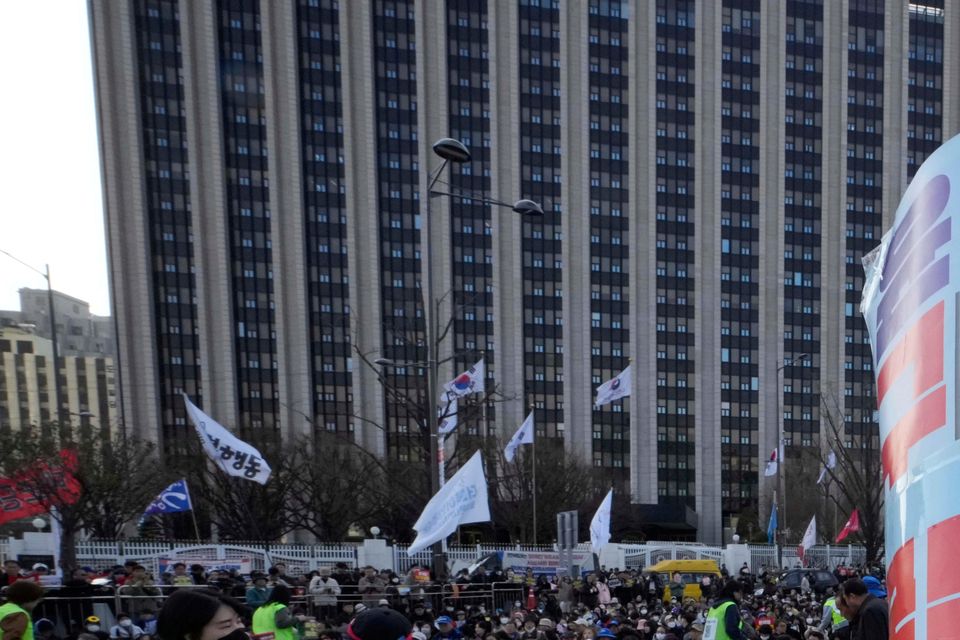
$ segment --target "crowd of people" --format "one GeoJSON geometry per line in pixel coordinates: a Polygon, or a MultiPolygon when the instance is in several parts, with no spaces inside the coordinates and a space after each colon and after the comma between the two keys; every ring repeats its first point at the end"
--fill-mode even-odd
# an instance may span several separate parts
{"type": "MultiPolygon", "coordinates": [[[[754,575],[746,565],[731,575],[724,566],[720,576],[701,575],[695,579],[696,597],[690,597],[691,577],[677,574],[667,577],[635,570],[599,570],[575,577],[495,570],[462,571],[444,585],[432,580],[428,568],[416,566],[403,574],[371,568],[354,569],[343,564],[291,575],[283,563],[243,577],[234,571],[206,570],[202,565],[175,564],[158,580],[137,562],[99,573],[87,568],[76,570],[59,590],[40,587],[48,568],[36,565],[28,573],[9,561],[0,580],[8,602],[0,611],[18,618],[20,610],[34,614],[29,634],[0,615],[0,640],[154,640],[182,640],[164,633],[164,619],[172,605],[191,594],[205,594],[231,610],[255,633],[273,633],[273,640],[359,640],[351,631],[353,621],[367,612],[391,612],[410,623],[409,640],[665,640],[731,639],[788,640],[872,640],[887,637],[887,608],[882,567],[836,567],[837,588],[819,589],[805,576],[794,590],[777,581],[780,572],[763,569],[754,575]],[[91,602],[99,589],[116,589],[120,604],[108,626],[89,609],[63,609],[64,601],[91,602]]],[[[206,640],[227,640],[226,633],[206,640]]]]}

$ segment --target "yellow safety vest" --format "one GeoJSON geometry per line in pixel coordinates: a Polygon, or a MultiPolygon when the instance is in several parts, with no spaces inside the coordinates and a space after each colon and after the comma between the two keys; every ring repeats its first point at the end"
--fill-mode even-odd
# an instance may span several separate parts
{"type": "MultiPolygon", "coordinates": [[[[32,619],[29,613],[18,605],[8,602],[0,607],[0,621],[11,615],[14,615],[22,613],[26,616],[27,622],[26,628],[22,638],[25,640],[34,640],[32,619]]],[[[3,632],[1,627],[0,630],[0,640],[3,640],[3,632]]]]}
{"type": "Polygon", "coordinates": [[[278,628],[276,624],[276,613],[287,606],[277,602],[273,602],[261,606],[255,611],[252,622],[252,629],[254,634],[273,633],[276,640],[297,640],[297,635],[296,631],[293,627],[285,628],[278,628]]]}
{"type": "Polygon", "coordinates": [[[845,619],[836,606],[836,597],[832,597],[825,601],[824,606],[826,607],[830,607],[832,612],[831,619],[833,629],[836,629],[839,625],[845,621],[845,619]]]}
{"type": "MultiPolygon", "coordinates": [[[[725,622],[726,612],[728,608],[737,606],[734,602],[728,601],[716,607],[712,607],[708,612],[704,627],[703,640],[730,640],[730,636],[726,633],[725,622]]],[[[739,623],[739,629],[743,628],[742,618],[739,623]]]]}

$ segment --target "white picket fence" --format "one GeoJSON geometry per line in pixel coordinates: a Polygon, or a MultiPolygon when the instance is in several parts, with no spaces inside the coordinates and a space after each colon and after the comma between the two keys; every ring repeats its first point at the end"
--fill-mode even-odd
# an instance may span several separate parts
{"type": "Polygon", "coordinates": [[[160,560],[236,563],[249,562],[252,570],[262,571],[279,562],[285,563],[291,572],[306,571],[343,562],[352,567],[357,565],[357,545],[349,543],[311,544],[286,544],[266,545],[256,542],[241,542],[222,544],[202,544],[195,541],[124,541],[90,540],[77,543],[77,559],[80,564],[100,568],[133,560],[155,572],[159,571],[160,560]]]}
{"type": "MultiPolygon", "coordinates": [[[[304,572],[342,562],[351,567],[370,563],[381,569],[391,566],[396,572],[406,572],[415,564],[432,565],[430,548],[409,557],[407,544],[386,545],[382,540],[361,543],[265,544],[257,542],[235,542],[220,544],[206,544],[195,541],[113,540],[87,540],[76,543],[79,565],[102,569],[133,560],[158,573],[161,564],[179,561],[207,564],[239,564],[262,571],[279,562],[285,563],[291,573],[304,572]]],[[[723,564],[726,551],[721,547],[668,541],[651,541],[644,544],[613,544],[606,546],[600,557],[601,564],[609,568],[643,569],[666,559],[711,559],[723,564]]],[[[504,551],[552,552],[557,550],[556,545],[479,545],[450,545],[447,550],[449,566],[466,566],[487,554],[504,551]]],[[[865,550],[858,546],[819,545],[807,552],[808,565],[833,568],[840,564],[857,565],[865,561],[865,550]]],[[[751,570],[756,573],[763,567],[777,567],[778,549],[773,545],[749,545],[751,570]]],[[[36,553],[22,549],[21,541],[0,538],[0,560],[25,552],[36,553]]],[[[790,546],[782,549],[781,566],[787,568],[799,564],[796,547],[790,546]]],[[[589,552],[589,545],[581,544],[577,550],[589,552]]],[[[740,567],[727,567],[733,572],[740,567]]]]}

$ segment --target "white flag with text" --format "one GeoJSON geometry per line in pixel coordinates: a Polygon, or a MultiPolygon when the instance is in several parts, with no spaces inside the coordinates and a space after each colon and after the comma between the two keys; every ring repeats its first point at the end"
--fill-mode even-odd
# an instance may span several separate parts
{"type": "Polygon", "coordinates": [[[477,451],[470,459],[429,501],[413,528],[417,531],[417,536],[408,549],[408,554],[412,556],[424,548],[453,534],[460,524],[490,521],[487,487],[480,451],[477,451]]]}
{"type": "Polygon", "coordinates": [[[184,392],[183,397],[187,412],[194,425],[205,452],[226,474],[257,482],[264,486],[271,475],[271,468],[257,449],[236,437],[215,420],[194,405],[184,392]]]}
{"type": "Polygon", "coordinates": [[[599,553],[602,548],[610,541],[610,530],[613,488],[612,487],[598,508],[591,522],[590,528],[591,546],[592,553],[599,553]]]}

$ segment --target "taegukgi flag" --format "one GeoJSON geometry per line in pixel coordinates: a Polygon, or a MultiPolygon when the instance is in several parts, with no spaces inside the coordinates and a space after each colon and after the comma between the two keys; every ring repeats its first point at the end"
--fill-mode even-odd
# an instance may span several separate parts
{"type": "Polygon", "coordinates": [[[605,382],[596,389],[597,394],[595,404],[598,407],[630,395],[631,393],[632,380],[631,365],[628,365],[625,369],[612,379],[605,382]]]}
{"type": "Polygon", "coordinates": [[[483,470],[481,453],[477,451],[470,459],[429,501],[413,528],[417,531],[417,536],[407,551],[411,556],[430,545],[454,533],[460,524],[490,521],[487,484],[483,470]]]}
{"type": "Polygon", "coordinates": [[[532,410],[507,444],[505,448],[504,455],[508,462],[512,462],[515,456],[515,453],[518,447],[523,444],[534,444],[534,414],[532,410]]]}
{"type": "Polygon", "coordinates": [[[183,512],[193,510],[192,503],[186,479],[181,479],[171,484],[161,492],[145,510],[144,515],[148,515],[183,512]]]}
{"type": "Polygon", "coordinates": [[[768,477],[776,475],[778,470],[778,449],[774,449],[771,453],[769,458],[765,466],[764,475],[768,477]]]}
{"type": "Polygon", "coordinates": [[[599,506],[591,522],[590,528],[591,544],[591,552],[598,553],[609,541],[611,536],[610,531],[613,489],[611,488],[599,506]]]}
{"type": "Polygon", "coordinates": [[[263,484],[267,482],[271,474],[271,468],[257,449],[232,435],[228,430],[198,408],[191,401],[184,392],[183,397],[187,412],[195,427],[205,452],[224,472],[231,476],[240,477],[263,484]]]}
{"type": "Polygon", "coordinates": [[[445,384],[443,388],[448,396],[457,397],[464,396],[475,393],[481,393],[485,392],[485,368],[483,358],[466,371],[457,376],[452,380],[445,384]]]}

